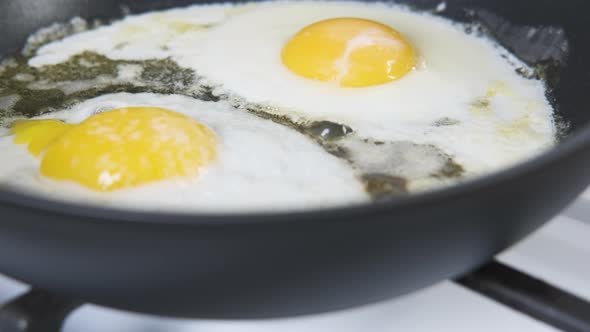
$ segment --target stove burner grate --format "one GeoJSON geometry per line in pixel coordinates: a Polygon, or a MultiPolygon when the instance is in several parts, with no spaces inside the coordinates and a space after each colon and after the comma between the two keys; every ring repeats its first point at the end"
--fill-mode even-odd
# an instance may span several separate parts
{"type": "MultiPolygon", "coordinates": [[[[590,303],[572,294],[496,261],[492,261],[479,269],[465,276],[458,278],[455,282],[467,288],[565,332],[590,332],[590,303]]],[[[43,290],[33,289],[0,307],[0,332],[59,332],[65,319],[83,303],[60,296],[43,290]]]]}

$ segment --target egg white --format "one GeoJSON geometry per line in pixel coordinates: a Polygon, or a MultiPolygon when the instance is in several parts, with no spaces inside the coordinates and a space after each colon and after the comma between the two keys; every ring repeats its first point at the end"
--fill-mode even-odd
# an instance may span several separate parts
{"type": "Polygon", "coordinates": [[[13,187],[44,196],[72,201],[117,207],[147,210],[193,211],[217,213],[258,210],[306,209],[367,201],[369,198],[350,165],[326,152],[307,137],[285,127],[233,108],[226,103],[205,102],[178,95],[134,94],[121,93],[106,95],[85,101],[68,110],[52,113],[38,118],[60,119],[70,123],[79,123],[94,113],[116,108],[135,106],[149,106],[162,107],[193,117],[213,130],[218,138],[217,159],[205,168],[198,177],[159,181],[129,189],[123,189],[105,193],[93,191],[71,182],[50,180],[39,175],[39,161],[27,152],[25,145],[14,145],[12,136],[0,137],[0,149],[3,154],[3,161],[0,165],[0,185],[13,187]]]}
{"type": "MultiPolygon", "coordinates": [[[[286,1],[252,4],[247,6],[217,5],[196,6],[129,17],[113,25],[73,36],[41,48],[29,64],[36,66],[64,61],[70,56],[89,49],[115,59],[172,58],[184,67],[192,68],[210,84],[216,86],[215,93],[238,100],[269,105],[269,110],[303,121],[326,120],[343,123],[353,128],[357,136],[386,141],[406,141],[437,146],[461,164],[468,175],[480,175],[503,168],[536,155],[554,144],[556,132],[552,108],[545,96],[545,87],[542,81],[522,78],[515,71],[515,65],[525,67],[500,46],[484,37],[465,33],[463,26],[433,15],[413,12],[400,6],[354,2],[286,1]],[[287,41],[300,29],[317,21],[334,17],[357,17],[379,21],[400,31],[415,47],[419,55],[419,68],[396,82],[366,88],[342,88],[333,84],[305,79],[290,72],[281,61],[281,51],[287,41]]],[[[357,153],[362,159],[362,150],[357,153]]]]}
{"type": "Polygon", "coordinates": [[[498,169],[536,154],[554,143],[555,133],[551,107],[545,97],[545,87],[541,81],[525,79],[515,72],[515,67],[502,57],[503,50],[486,39],[465,34],[463,27],[430,15],[414,13],[398,7],[349,3],[288,2],[276,4],[267,4],[234,17],[200,35],[182,35],[167,45],[180,65],[193,68],[215,85],[220,86],[219,92],[237,95],[249,101],[275,106],[277,112],[308,120],[328,120],[348,124],[362,137],[388,141],[407,141],[435,145],[451,155],[470,172],[475,173],[498,169]],[[292,35],[309,24],[332,17],[360,17],[384,23],[400,31],[415,47],[419,55],[419,65],[415,71],[395,82],[366,88],[345,88],[332,84],[304,79],[290,72],[280,60],[281,50],[292,35]],[[491,90],[495,93],[486,112],[474,111],[472,105],[491,90]],[[437,121],[444,118],[456,120],[458,124],[451,126],[433,126],[437,121]]]}

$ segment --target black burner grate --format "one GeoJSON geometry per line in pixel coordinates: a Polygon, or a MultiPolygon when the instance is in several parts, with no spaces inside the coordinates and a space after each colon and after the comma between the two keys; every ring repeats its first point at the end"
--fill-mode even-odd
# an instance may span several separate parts
{"type": "Polygon", "coordinates": [[[566,332],[590,332],[590,303],[572,294],[557,288],[541,280],[535,278],[501,263],[494,261],[475,271],[470,274],[456,280],[458,284],[462,285],[509,307],[566,332]]]}
{"type": "MultiPolygon", "coordinates": [[[[494,261],[467,275],[456,280],[457,283],[538,320],[544,322],[565,332],[590,332],[590,303],[574,295],[496,261],[494,261]]],[[[82,304],[41,290],[34,289],[0,307],[0,332],[59,332],[63,322],[68,315],[82,304]]]]}
{"type": "Polygon", "coordinates": [[[0,307],[0,332],[59,332],[65,319],[70,313],[79,307],[82,303],[64,298],[42,290],[34,289],[0,307]]]}

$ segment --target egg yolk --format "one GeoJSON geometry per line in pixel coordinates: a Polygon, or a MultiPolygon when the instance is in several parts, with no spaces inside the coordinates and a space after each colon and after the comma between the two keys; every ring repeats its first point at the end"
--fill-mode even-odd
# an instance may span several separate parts
{"type": "Polygon", "coordinates": [[[64,123],[56,120],[27,120],[15,122],[11,128],[15,136],[14,142],[18,144],[27,144],[32,155],[41,156],[40,172],[44,176],[58,180],[69,180],[98,191],[106,191],[132,187],[151,182],[165,179],[197,175],[201,167],[212,161],[215,157],[216,138],[212,131],[199,122],[189,117],[166,109],[151,107],[132,107],[112,110],[94,115],[77,125],[64,123]]]}
{"type": "Polygon", "coordinates": [[[19,144],[26,144],[28,147],[28,151],[35,156],[39,156],[44,149],[67,130],[74,126],[57,120],[20,120],[13,123],[11,129],[14,134],[15,134],[14,143],[19,144]]]}
{"type": "Polygon", "coordinates": [[[414,48],[398,31],[386,25],[370,20],[355,18],[334,18],[312,24],[304,28],[288,41],[282,52],[282,62],[293,72],[306,78],[329,82],[336,82],[345,87],[364,87],[382,84],[399,79],[405,75],[415,67],[416,59],[414,48]]]}

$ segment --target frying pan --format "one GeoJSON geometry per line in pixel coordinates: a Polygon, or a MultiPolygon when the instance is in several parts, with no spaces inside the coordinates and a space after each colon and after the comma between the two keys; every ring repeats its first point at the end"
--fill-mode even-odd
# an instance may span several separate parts
{"type": "MultiPolygon", "coordinates": [[[[501,172],[446,189],[370,204],[291,213],[257,213],[237,215],[196,215],[123,211],[63,203],[3,190],[0,194],[0,272],[33,285],[74,298],[107,306],[160,315],[217,318],[262,318],[314,313],[341,309],[391,298],[464,273],[475,268],[536,229],[576,197],[590,181],[587,171],[590,167],[590,111],[587,105],[590,88],[590,36],[587,22],[590,0],[447,0],[447,10],[439,14],[460,21],[478,21],[495,38],[529,64],[544,66],[548,79],[551,100],[569,129],[557,147],[535,159],[501,172]]],[[[137,13],[200,2],[183,0],[2,0],[0,4],[0,55],[10,55],[19,50],[30,33],[53,22],[63,22],[74,16],[105,19],[119,18],[126,12],[137,13]]],[[[439,5],[437,0],[405,1],[419,10],[431,10],[439,5]]]]}

